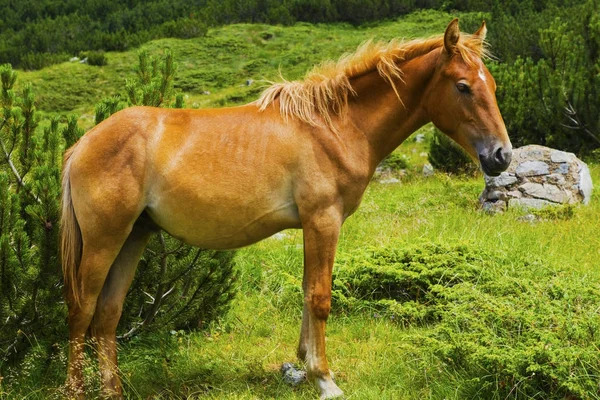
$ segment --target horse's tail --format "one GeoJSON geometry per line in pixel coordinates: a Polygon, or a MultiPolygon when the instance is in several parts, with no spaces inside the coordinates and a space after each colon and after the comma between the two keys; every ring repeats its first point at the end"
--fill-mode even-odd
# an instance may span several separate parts
{"type": "Polygon", "coordinates": [[[79,304],[80,300],[77,275],[82,253],[83,242],[80,228],[73,205],[71,193],[70,175],[71,157],[77,145],[76,144],[66,151],[64,158],[62,177],[62,199],[61,206],[62,210],[61,219],[61,254],[63,275],[65,287],[65,292],[70,304],[79,304]]]}

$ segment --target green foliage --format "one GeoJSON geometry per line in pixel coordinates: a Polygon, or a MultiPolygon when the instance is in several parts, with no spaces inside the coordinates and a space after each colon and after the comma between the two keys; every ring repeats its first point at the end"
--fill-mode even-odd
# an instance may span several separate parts
{"type": "MultiPolygon", "coordinates": [[[[8,64],[0,67],[2,118],[0,122],[0,248],[0,321],[0,383],[3,375],[17,379],[17,372],[41,357],[46,359],[42,365],[37,364],[21,374],[22,379],[41,379],[54,364],[57,352],[61,352],[60,343],[67,340],[66,308],[63,300],[61,272],[58,250],[59,236],[60,175],[63,149],[74,144],[83,134],[74,116],[68,117],[65,126],[58,117],[48,117],[41,122],[35,108],[35,99],[30,85],[24,85],[20,94],[14,91],[17,75],[8,64]]],[[[201,329],[225,314],[236,290],[233,252],[218,252],[195,249],[160,234],[150,244],[141,261],[142,266],[124,308],[121,329],[125,338],[133,337],[142,330],[163,329],[201,329]]],[[[139,81],[130,84],[128,88],[133,93],[144,93],[140,100],[156,106],[171,99],[174,66],[171,55],[167,54],[162,63],[153,60],[150,68],[140,67],[139,81]]],[[[96,107],[96,116],[98,123],[122,107],[119,95],[105,100],[96,107]]],[[[174,99],[176,105],[183,106],[183,96],[174,99]]]]}
{"type": "Polygon", "coordinates": [[[104,51],[90,51],[86,53],[83,53],[84,59],[87,59],[87,64],[93,66],[103,66],[108,64],[108,59],[107,61],[106,55],[104,51]]]}
{"type": "Polygon", "coordinates": [[[379,167],[383,169],[387,169],[397,171],[408,168],[409,164],[407,157],[403,154],[396,152],[392,152],[381,162],[379,167]]]}
{"type": "Polygon", "coordinates": [[[600,66],[600,39],[599,6],[597,1],[590,0],[581,5],[559,8],[549,8],[540,13],[527,12],[516,16],[495,13],[492,34],[490,41],[501,60],[510,62],[493,66],[492,70],[498,84],[498,101],[512,140],[516,146],[534,143],[582,154],[590,152],[600,146],[600,121],[597,117],[600,112],[600,79],[597,71],[600,66]],[[516,36],[522,40],[512,40],[516,36]]]}
{"type": "Polygon", "coordinates": [[[225,315],[234,296],[236,276],[233,267],[234,252],[222,252],[203,250],[183,245],[181,242],[160,233],[150,243],[141,260],[138,273],[126,300],[120,326],[128,331],[123,336],[130,337],[140,329],[151,330],[185,330],[206,328],[209,323],[225,315]]]}
{"type": "Polygon", "coordinates": [[[459,145],[437,129],[435,129],[430,145],[428,156],[428,160],[435,169],[448,173],[459,174],[474,174],[478,169],[477,165],[473,163],[471,159],[459,145]]]}
{"type": "Polygon", "coordinates": [[[597,376],[600,371],[597,355],[600,338],[596,333],[600,327],[597,312],[600,293],[596,283],[543,265],[535,261],[500,255],[468,244],[450,245],[429,243],[399,247],[398,242],[383,248],[370,248],[339,257],[334,278],[334,307],[347,313],[368,311],[376,316],[385,316],[405,326],[427,324],[433,328],[419,340],[441,360],[464,374],[467,384],[460,389],[461,398],[475,398],[542,397],[546,399],[583,398],[597,390],[597,376]],[[510,275],[503,271],[515,269],[510,275]]]}
{"type": "Polygon", "coordinates": [[[60,185],[60,171],[63,142],[58,119],[51,119],[45,129],[37,129],[38,119],[34,105],[34,97],[30,86],[25,86],[20,94],[14,94],[13,86],[16,81],[16,74],[9,66],[5,65],[0,68],[2,84],[2,107],[3,119],[0,130],[1,159],[0,164],[0,245],[0,285],[3,289],[0,295],[0,318],[2,322],[0,333],[0,371],[4,369],[5,362],[23,357],[23,350],[30,348],[32,337],[53,338],[66,336],[64,321],[65,310],[64,303],[56,300],[62,298],[61,292],[60,263],[58,259],[58,233],[60,185]]]}
{"type": "Polygon", "coordinates": [[[138,54],[138,61],[137,76],[135,80],[128,80],[126,83],[126,89],[128,96],[130,105],[144,105],[157,107],[161,105],[165,99],[172,97],[173,85],[173,80],[177,67],[173,60],[173,54],[169,51],[167,51],[162,61],[155,57],[149,57],[147,52],[142,50],[138,54]]]}

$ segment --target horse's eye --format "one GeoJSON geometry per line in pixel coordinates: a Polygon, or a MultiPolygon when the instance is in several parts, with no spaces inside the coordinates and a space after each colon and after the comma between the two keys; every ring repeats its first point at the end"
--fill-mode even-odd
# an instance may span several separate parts
{"type": "Polygon", "coordinates": [[[462,82],[458,82],[456,85],[458,91],[462,93],[470,93],[470,89],[468,85],[462,82]]]}

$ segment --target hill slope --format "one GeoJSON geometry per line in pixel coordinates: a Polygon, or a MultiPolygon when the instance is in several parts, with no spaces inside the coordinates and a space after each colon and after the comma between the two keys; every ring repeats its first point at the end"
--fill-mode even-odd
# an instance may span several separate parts
{"type": "MultiPolygon", "coordinates": [[[[186,93],[186,107],[214,107],[248,102],[256,98],[266,84],[263,80],[278,80],[280,73],[287,79],[298,79],[314,65],[324,60],[337,58],[344,53],[352,51],[362,42],[369,39],[382,40],[423,37],[442,33],[452,16],[441,12],[428,11],[413,14],[396,21],[381,23],[370,27],[358,28],[343,24],[315,25],[301,23],[291,27],[249,24],[236,24],[210,30],[205,37],[184,40],[178,39],[161,39],[150,42],[140,47],[153,55],[159,55],[168,50],[172,51],[178,66],[175,83],[175,90],[186,93]],[[245,85],[250,80],[254,83],[245,85]]],[[[74,62],[55,65],[39,71],[19,72],[19,84],[31,83],[37,96],[39,109],[46,112],[65,113],[90,113],[97,102],[105,97],[124,93],[125,80],[134,76],[138,50],[107,53],[108,65],[99,67],[74,62]]]]}

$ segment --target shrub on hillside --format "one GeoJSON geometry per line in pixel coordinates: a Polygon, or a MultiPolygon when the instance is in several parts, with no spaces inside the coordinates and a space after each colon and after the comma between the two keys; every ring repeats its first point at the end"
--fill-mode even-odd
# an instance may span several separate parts
{"type": "Polygon", "coordinates": [[[493,253],[469,244],[420,244],[404,245],[395,243],[383,248],[373,248],[340,255],[334,269],[333,291],[334,311],[348,313],[367,313],[389,318],[403,325],[429,324],[433,330],[414,341],[438,357],[442,363],[460,372],[467,384],[459,389],[461,398],[538,398],[550,399],[585,398],[598,390],[597,377],[600,372],[597,350],[600,345],[600,336],[596,334],[600,328],[597,307],[600,302],[599,281],[548,268],[538,261],[493,253]]]}
{"type": "Polygon", "coordinates": [[[383,170],[388,170],[399,171],[408,168],[409,164],[406,155],[396,152],[392,152],[380,163],[379,167],[383,170]]]}
{"type": "Polygon", "coordinates": [[[108,61],[104,52],[105,51],[90,51],[86,53],[84,58],[87,58],[87,63],[88,65],[97,66],[103,66],[108,64],[108,61]]]}
{"type": "Polygon", "coordinates": [[[431,141],[428,155],[428,159],[431,165],[436,169],[447,173],[460,174],[474,174],[478,169],[478,167],[460,146],[437,129],[434,129],[433,137],[431,141]]]}
{"type": "Polygon", "coordinates": [[[159,35],[163,37],[168,37],[186,39],[198,37],[206,35],[208,28],[206,24],[200,20],[188,18],[182,18],[175,21],[169,21],[162,24],[159,29],[160,34],[159,35]]]}

